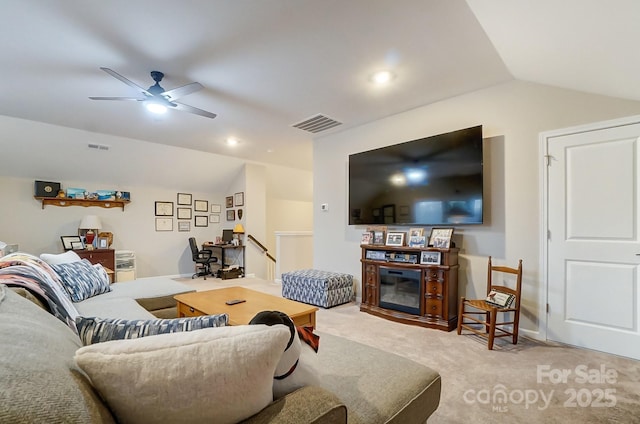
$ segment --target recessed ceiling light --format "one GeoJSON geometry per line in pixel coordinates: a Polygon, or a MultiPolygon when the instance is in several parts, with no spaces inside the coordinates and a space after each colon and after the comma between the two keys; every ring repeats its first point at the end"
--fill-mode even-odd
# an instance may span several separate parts
{"type": "Polygon", "coordinates": [[[157,114],[162,114],[166,113],[167,109],[165,106],[160,104],[147,101],[145,104],[146,108],[151,112],[157,114]]]}
{"type": "Polygon", "coordinates": [[[230,137],[226,139],[226,144],[230,146],[234,146],[238,144],[239,142],[240,141],[233,137],[230,137]]]}
{"type": "Polygon", "coordinates": [[[374,73],[371,78],[372,81],[377,84],[382,85],[388,83],[394,78],[394,74],[389,71],[381,71],[374,73]]]}

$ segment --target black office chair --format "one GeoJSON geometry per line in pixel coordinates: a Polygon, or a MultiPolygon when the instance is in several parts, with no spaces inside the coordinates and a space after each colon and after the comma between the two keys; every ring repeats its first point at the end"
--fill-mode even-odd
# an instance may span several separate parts
{"type": "Polygon", "coordinates": [[[217,262],[218,258],[212,255],[212,251],[204,249],[199,251],[195,238],[189,238],[189,242],[192,253],[192,258],[195,263],[201,265],[201,270],[197,272],[192,275],[192,279],[196,277],[204,276],[205,281],[207,276],[212,274],[211,268],[211,264],[217,262]]]}

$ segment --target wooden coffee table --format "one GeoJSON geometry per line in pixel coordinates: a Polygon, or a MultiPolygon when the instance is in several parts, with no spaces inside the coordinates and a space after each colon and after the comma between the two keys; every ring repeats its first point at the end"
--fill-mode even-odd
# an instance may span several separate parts
{"type": "Polygon", "coordinates": [[[227,288],[181,294],[174,296],[177,302],[178,317],[185,317],[228,313],[230,325],[240,325],[247,324],[258,312],[266,310],[276,310],[285,313],[292,318],[296,326],[316,326],[316,315],[317,307],[267,294],[242,287],[235,286],[227,288]],[[235,299],[245,299],[245,302],[233,305],[228,305],[224,302],[235,299]]]}

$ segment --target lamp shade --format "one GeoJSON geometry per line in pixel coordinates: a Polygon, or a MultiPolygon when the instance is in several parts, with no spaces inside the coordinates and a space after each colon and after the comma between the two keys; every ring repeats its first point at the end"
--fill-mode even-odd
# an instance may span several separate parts
{"type": "Polygon", "coordinates": [[[242,224],[238,223],[239,224],[236,224],[233,230],[233,233],[242,234],[245,232],[243,227],[242,224]]]}
{"type": "Polygon", "coordinates": [[[102,228],[101,222],[99,218],[97,216],[93,215],[86,215],[82,220],[79,226],[79,229],[92,230],[98,230],[102,228]]]}

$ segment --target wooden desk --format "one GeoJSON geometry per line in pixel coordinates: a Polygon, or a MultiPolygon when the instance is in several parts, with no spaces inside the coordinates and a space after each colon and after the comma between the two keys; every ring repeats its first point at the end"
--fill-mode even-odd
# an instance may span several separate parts
{"type": "Polygon", "coordinates": [[[236,246],[231,244],[222,245],[218,245],[211,243],[206,242],[202,244],[203,249],[210,250],[213,252],[212,255],[215,255],[217,249],[219,249],[220,260],[219,264],[222,269],[234,265],[238,265],[243,277],[245,273],[244,255],[245,251],[245,246],[243,245],[236,246]],[[230,263],[228,259],[230,255],[227,252],[231,250],[235,251],[234,263],[230,263]]]}

